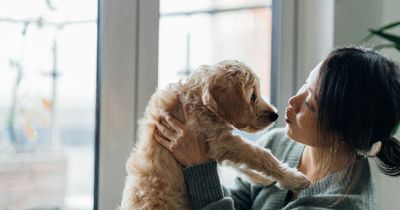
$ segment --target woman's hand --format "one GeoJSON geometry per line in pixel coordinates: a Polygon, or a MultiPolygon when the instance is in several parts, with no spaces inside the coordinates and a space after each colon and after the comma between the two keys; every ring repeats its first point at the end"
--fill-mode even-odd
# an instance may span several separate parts
{"type": "MultiPolygon", "coordinates": [[[[164,117],[172,130],[165,126],[159,122],[156,123],[157,128],[154,134],[154,138],[162,145],[171,152],[178,161],[185,167],[197,164],[208,162],[210,160],[207,156],[207,145],[204,139],[199,136],[195,129],[192,128],[187,125],[182,123],[174,117],[169,114],[164,117]]],[[[185,123],[188,115],[188,107],[186,104],[183,108],[184,118],[185,123]]]]}

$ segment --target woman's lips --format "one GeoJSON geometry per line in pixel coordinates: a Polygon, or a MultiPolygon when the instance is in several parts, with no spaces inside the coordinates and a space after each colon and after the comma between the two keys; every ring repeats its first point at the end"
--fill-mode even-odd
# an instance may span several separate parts
{"type": "Polygon", "coordinates": [[[288,117],[288,112],[290,108],[291,107],[287,107],[285,113],[285,121],[286,123],[290,123],[291,122],[288,117]]]}
{"type": "Polygon", "coordinates": [[[285,115],[285,121],[286,123],[290,123],[290,121],[285,115]]]}

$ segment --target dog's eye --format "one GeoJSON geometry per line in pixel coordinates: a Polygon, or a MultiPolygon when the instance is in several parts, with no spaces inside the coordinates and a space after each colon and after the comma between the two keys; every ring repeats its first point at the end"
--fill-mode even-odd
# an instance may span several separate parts
{"type": "Polygon", "coordinates": [[[251,101],[254,102],[255,102],[255,101],[257,98],[256,94],[254,92],[251,97],[251,101]]]}

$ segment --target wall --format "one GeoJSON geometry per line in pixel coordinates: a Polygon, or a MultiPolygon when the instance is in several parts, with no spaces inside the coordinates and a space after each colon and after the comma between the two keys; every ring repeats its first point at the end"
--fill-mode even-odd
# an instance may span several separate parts
{"type": "Polygon", "coordinates": [[[304,83],[310,72],[329,52],[333,46],[334,20],[334,1],[332,0],[317,1],[311,0],[303,0],[299,1],[298,10],[298,20],[297,57],[296,92],[304,83]]]}
{"type": "MultiPolygon", "coordinates": [[[[400,1],[398,0],[383,0],[383,5],[382,20],[384,24],[393,22],[398,21],[400,21],[400,14],[399,10],[400,8],[400,1]]],[[[387,55],[398,62],[400,62],[400,52],[392,49],[385,51],[387,55]]],[[[400,35],[400,27],[396,28],[398,29],[392,30],[390,31],[393,33],[397,33],[395,34],[400,35]]]]}
{"type": "Polygon", "coordinates": [[[345,46],[350,45],[359,44],[364,37],[368,35],[368,28],[376,28],[382,25],[382,10],[383,6],[382,1],[370,0],[335,0],[335,23],[334,42],[335,46],[345,46]]]}
{"type": "MultiPolygon", "coordinates": [[[[272,71],[271,78],[271,101],[278,109],[282,116],[283,116],[288,103],[288,99],[295,94],[300,87],[305,81],[309,73],[313,68],[329,51],[333,46],[334,0],[315,1],[313,0],[289,1],[274,0],[273,7],[272,53],[271,67],[272,71]]],[[[277,120],[277,126],[284,126],[284,117],[281,117],[277,120]]]]}

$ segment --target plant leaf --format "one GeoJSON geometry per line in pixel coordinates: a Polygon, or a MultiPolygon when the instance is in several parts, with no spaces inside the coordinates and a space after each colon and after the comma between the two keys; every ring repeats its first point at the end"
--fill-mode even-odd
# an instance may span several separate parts
{"type": "MultiPolygon", "coordinates": [[[[368,35],[364,38],[363,38],[361,42],[366,42],[372,38],[374,36],[376,36],[372,33],[371,33],[368,35]]],[[[368,30],[372,30],[374,29],[370,29],[368,30]]]]}
{"type": "Polygon", "coordinates": [[[392,42],[396,45],[400,45],[400,37],[393,34],[382,32],[384,31],[368,30],[375,35],[379,36],[392,42]]]}
{"type": "Polygon", "coordinates": [[[381,31],[392,28],[398,25],[400,25],[400,21],[395,22],[391,23],[390,23],[378,29],[377,30],[377,31],[381,31]]]}
{"type": "MultiPolygon", "coordinates": [[[[389,29],[397,26],[400,25],[400,21],[396,21],[398,22],[393,22],[381,27],[382,28],[376,29],[369,29],[369,31],[381,31],[389,29]]],[[[364,38],[363,37],[362,42],[366,42],[372,38],[375,34],[371,32],[371,33],[364,38]]]]}

